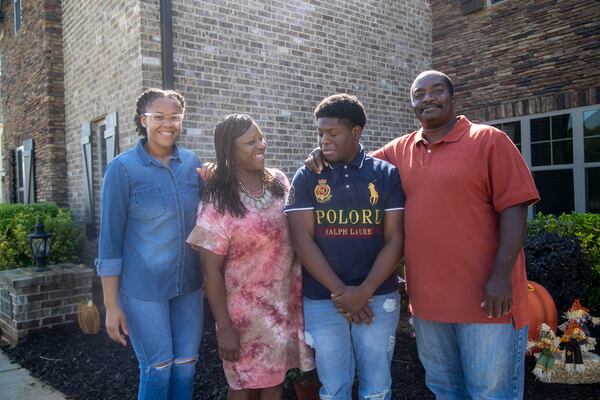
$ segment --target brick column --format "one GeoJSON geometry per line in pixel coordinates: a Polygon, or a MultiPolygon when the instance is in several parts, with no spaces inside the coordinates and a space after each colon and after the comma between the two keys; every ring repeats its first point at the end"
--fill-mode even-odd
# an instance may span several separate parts
{"type": "Polygon", "coordinates": [[[72,322],[77,319],[76,312],[78,303],[91,299],[93,270],[84,265],[67,264],[51,265],[50,270],[45,272],[34,272],[32,268],[13,269],[0,272],[0,330],[1,338],[10,344],[15,345],[30,332],[38,329],[72,322]]]}

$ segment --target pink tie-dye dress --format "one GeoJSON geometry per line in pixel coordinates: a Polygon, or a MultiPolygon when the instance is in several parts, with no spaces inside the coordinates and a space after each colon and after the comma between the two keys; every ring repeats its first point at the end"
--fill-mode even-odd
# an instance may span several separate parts
{"type": "MultiPolygon", "coordinates": [[[[234,327],[240,338],[240,359],[235,362],[222,362],[229,386],[235,390],[265,388],[275,386],[283,382],[288,368],[299,368],[306,371],[314,368],[313,352],[305,343],[303,337],[303,320],[301,290],[301,266],[294,254],[289,237],[286,217],[283,213],[285,199],[273,197],[271,204],[265,209],[257,209],[244,200],[248,212],[244,218],[236,218],[227,212],[220,214],[210,203],[199,206],[196,226],[186,241],[195,248],[201,247],[226,257],[223,268],[228,311],[234,327]]],[[[270,170],[273,175],[289,188],[289,183],[282,171],[270,170]]]]}

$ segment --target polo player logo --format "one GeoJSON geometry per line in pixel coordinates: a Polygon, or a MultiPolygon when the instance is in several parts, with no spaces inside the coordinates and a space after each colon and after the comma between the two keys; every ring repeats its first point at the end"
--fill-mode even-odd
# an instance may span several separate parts
{"type": "Polygon", "coordinates": [[[379,199],[379,195],[375,187],[374,182],[374,181],[368,184],[368,188],[370,193],[370,201],[371,205],[375,205],[378,201],[379,199]]]}
{"type": "Polygon", "coordinates": [[[331,193],[331,189],[329,185],[327,184],[327,180],[325,179],[320,179],[317,186],[315,187],[314,192],[316,198],[319,203],[324,203],[330,200],[332,196],[331,193]]]}

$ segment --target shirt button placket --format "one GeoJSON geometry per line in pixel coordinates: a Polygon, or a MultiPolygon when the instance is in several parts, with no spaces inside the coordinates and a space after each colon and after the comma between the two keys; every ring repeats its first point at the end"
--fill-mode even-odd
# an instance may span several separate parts
{"type": "Polygon", "coordinates": [[[349,193],[350,187],[348,180],[349,176],[348,171],[348,166],[346,165],[344,165],[344,173],[345,191],[349,193]]]}

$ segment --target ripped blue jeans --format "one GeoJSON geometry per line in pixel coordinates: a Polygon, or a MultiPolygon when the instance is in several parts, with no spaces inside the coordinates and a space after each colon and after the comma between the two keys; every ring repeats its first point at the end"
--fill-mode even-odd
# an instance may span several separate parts
{"type": "Polygon", "coordinates": [[[351,400],[355,369],[359,379],[359,398],[366,400],[386,400],[391,398],[391,364],[395,342],[395,334],[399,319],[400,305],[400,297],[398,291],[387,294],[375,296],[370,306],[374,313],[375,318],[371,325],[361,324],[351,324],[336,309],[331,300],[316,300],[304,298],[305,341],[315,349],[317,373],[322,384],[319,397],[323,400],[351,400]]]}
{"type": "Polygon", "coordinates": [[[179,400],[192,399],[195,370],[202,336],[203,320],[203,291],[199,289],[194,291],[185,293],[167,301],[143,301],[120,293],[119,302],[127,320],[131,343],[138,359],[140,371],[140,380],[137,400],[179,400]]]}

